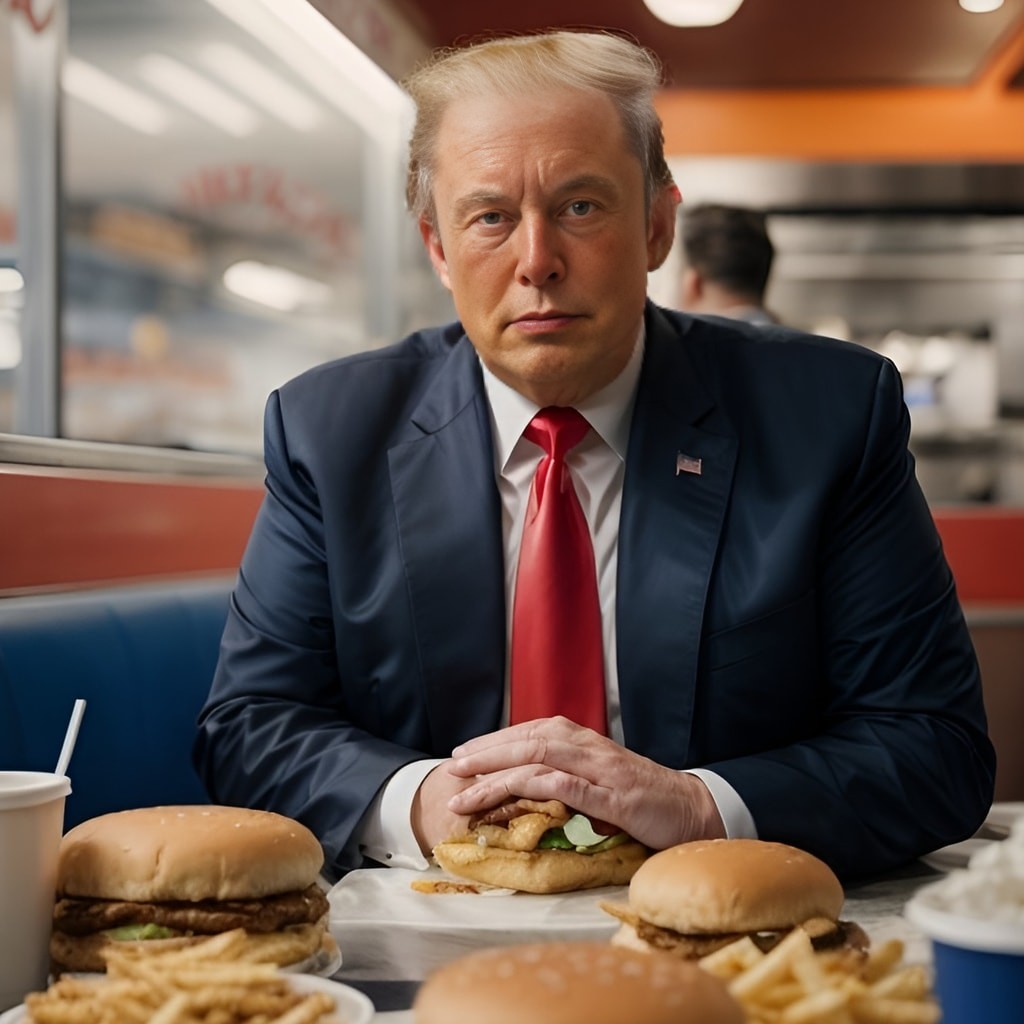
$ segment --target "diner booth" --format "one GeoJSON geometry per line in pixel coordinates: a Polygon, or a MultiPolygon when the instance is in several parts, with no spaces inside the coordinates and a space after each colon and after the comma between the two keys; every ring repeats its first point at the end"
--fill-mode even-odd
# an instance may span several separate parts
{"type": "MultiPolygon", "coordinates": [[[[464,41],[470,30],[438,40],[430,3],[237,0],[31,0],[0,5],[0,770],[52,771],[73,702],[88,700],[72,766],[65,829],[107,810],[207,800],[189,761],[195,717],[209,687],[235,573],[262,495],[261,424],[265,397],[276,385],[326,359],[378,347],[455,314],[404,211],[404,144],[412,110],[396,82],[437,43],[464,41]]],[[[918,474],[940,533],[980,661],[991,734],[998,756],[995,800],[1024,811],[1024,409],[1024,5],[1011,3],[977,79],[953,86],[827,90],[667,89],[659,99],[670,163],[686,201],[738,202],[765,208],[778,253],[768,303],[788,324],[866,345],[892,357],[904,376],[918,474]]],[[[591,896],[562,902],[543,896],[497,928],[466,905],[413,903],[408,877],[376,871],[331,893],[343,963],[335,978],[369,993],[382,1021],[405,1022],[412,994],[429,971],[474,946],[546,937],[561,913],[566,938],[605,938],[615,929],[591,896]]],[[[845,912],[881,938],[899,936],[908,959],[929,960],[928,943],[902,918],[902,906],[917,888],[966,856],[965,849],[848,891],[845,912]]],[[[683,258],[677,248],[649,284],[655,301],[675,305],[683,258]]]]}

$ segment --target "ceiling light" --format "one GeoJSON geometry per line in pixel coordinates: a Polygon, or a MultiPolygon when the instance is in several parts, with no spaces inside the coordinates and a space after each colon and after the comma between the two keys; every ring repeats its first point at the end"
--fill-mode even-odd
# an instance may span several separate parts
{"type": "Polygon", "coordinates": [[[167,111],[158,103],[143,93],[131,88],[95,66],[70,56],[65,60],[62,72],[62,84],[68,94],[141,133],[159,135],[167,130],[169,119],[167,111]]]}
{"type": "Polygon", "coordinates": [[[960,6],[966,11],[972,13],[988,13],[996,10],[1003,6],[1004,0],[959,0],[960,6]]]}
{"type": "Polygon", "coordinates": [[[742,0],[644,0],[645,5],[660,20],[670,25],[680,27],[708,27],[723,23],[731,18],[741,5],[742,0]]]}
{"type": "Polygon", "coordinates": [[[226,289],[238,296],[283,312],[292,312],[304,306],[326,305],[332,294],[332,290],[328,285],[279,266],[248,260],[234,263],[225,270],[222,280],[226,289]]]}
{"type": "Polygon", "coordinates": [[[290,83],[235,46],[221,43],[213,43],[200,48],[199,57],[209,70],[220,77],[237,91],[295,130],[306,132],[315,130],[322,122],[322,112],[318,105],[290,83]]]}
{"type": "Polygon", "coordinates": [[[206,0],[209,4],[253,35],[308,83],[320,96],[350,119],[366,134],[387,144],[404,137],[411,122],[412,102],[395,81],[306,0],[206,0]]]}
{"type": "Polygon", "coordinates": [[[249,107],[206,78],[185,65],[161,54],[153,54],[142,56],[137,65],[140,75],[170,98],[195,114],[234,136],[243,137],[254,133],[259,123],[259,116],[249,107]]]}
{"type": "Polygon", "coordinates": [[[21,291],[24,287],[24,279],[20,271],[13,267],[0,267],[0,295],[5,294],[12,294],[21,291]]]}

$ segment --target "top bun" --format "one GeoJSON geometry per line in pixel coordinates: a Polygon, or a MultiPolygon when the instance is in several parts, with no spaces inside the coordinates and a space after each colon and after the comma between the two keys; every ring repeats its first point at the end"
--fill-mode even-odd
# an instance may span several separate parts
{"type": "Polygon", "coordinates": [[[784,844],[748,839],[697,840],[665,849],[651,856],[635,873],[629,887],[629,905],[644,921],[688,935],[783,930],[815,917],[837,919],[844,901],[844,891],[837,877],[825,863],[809,853],[784,844]]]}
{"type": "Polygon", "coordinates": [[[598,942],[556,942],[491,948],[463,956],[432,973],[418,991],[413,1008],[414,1024],[451,1024],[455,1021],[481,1020],[494,1024],[623,1024],[744,1024],[744,1013],[720,980],[691,963],[659,953],[643,953],[598,942]]]}
{"type": "Polygon", "coordinates": [[[295,820],[270,812],[212,805],[143,808],[107,814],[83,822],[65,834],[60,846],[57,891],[66,896],[133,901],[147,901],[261,898],[307,887],[315,881],[323,863],[323,852],[314,834],[295,820]]]}

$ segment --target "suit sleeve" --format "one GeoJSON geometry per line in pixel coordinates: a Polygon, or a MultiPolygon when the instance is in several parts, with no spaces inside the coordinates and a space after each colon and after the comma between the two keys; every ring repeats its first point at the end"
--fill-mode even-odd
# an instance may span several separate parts
{"type": "Polygon", "coordinates": [[[277,393],[268,402],[265,424],[266,495],[254,525],[231,600],[219,661],[208,700],[200,715],[193,761],[213,801],[264,808],[296,818],[311,828],[324,845],[327,874],[338,874],[362,863],[355,839],[356,829],[379,789],[400,766],[425,755],[375,736],[359,726],[357,709],[349,706],[338,666],[322,517],[316,490],[298,462],[290,459],[277,393]]]}
{"type": "Polygon", "coordinates": [[[733,785],[751,811],[761,837],[783,841],[815,852],[845,876],[884,870],[973,833],[983,818],[992,800],[995,756],[987,735],[978,665],[938,535],[917,481],[908,447],[909,421],[898,374],[890,362],[881,363],[859,463],[838,488],[819,539],[817,643],[823,712],[820,732],[781,748],[706,765],[733,785]]]}

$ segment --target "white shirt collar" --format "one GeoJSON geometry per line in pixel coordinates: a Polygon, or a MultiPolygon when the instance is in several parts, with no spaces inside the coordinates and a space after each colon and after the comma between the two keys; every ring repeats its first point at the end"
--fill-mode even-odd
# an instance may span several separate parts
{"type": "MultiPolygon", "coordinates": [[[[641,322],[635,346],[628,362],[618,376],[602,389],[576,406],[577,411],[585,417],[593,429],[621,460],[625,460],[632,414],[644,352],[644,326],[641,322]]],[[[492,429],[495,445],[495,462],[499,472],[504,470],[525,429],[540,407],[497,378],[481,361],[485,389],[490,407],[492,429]]]]}

